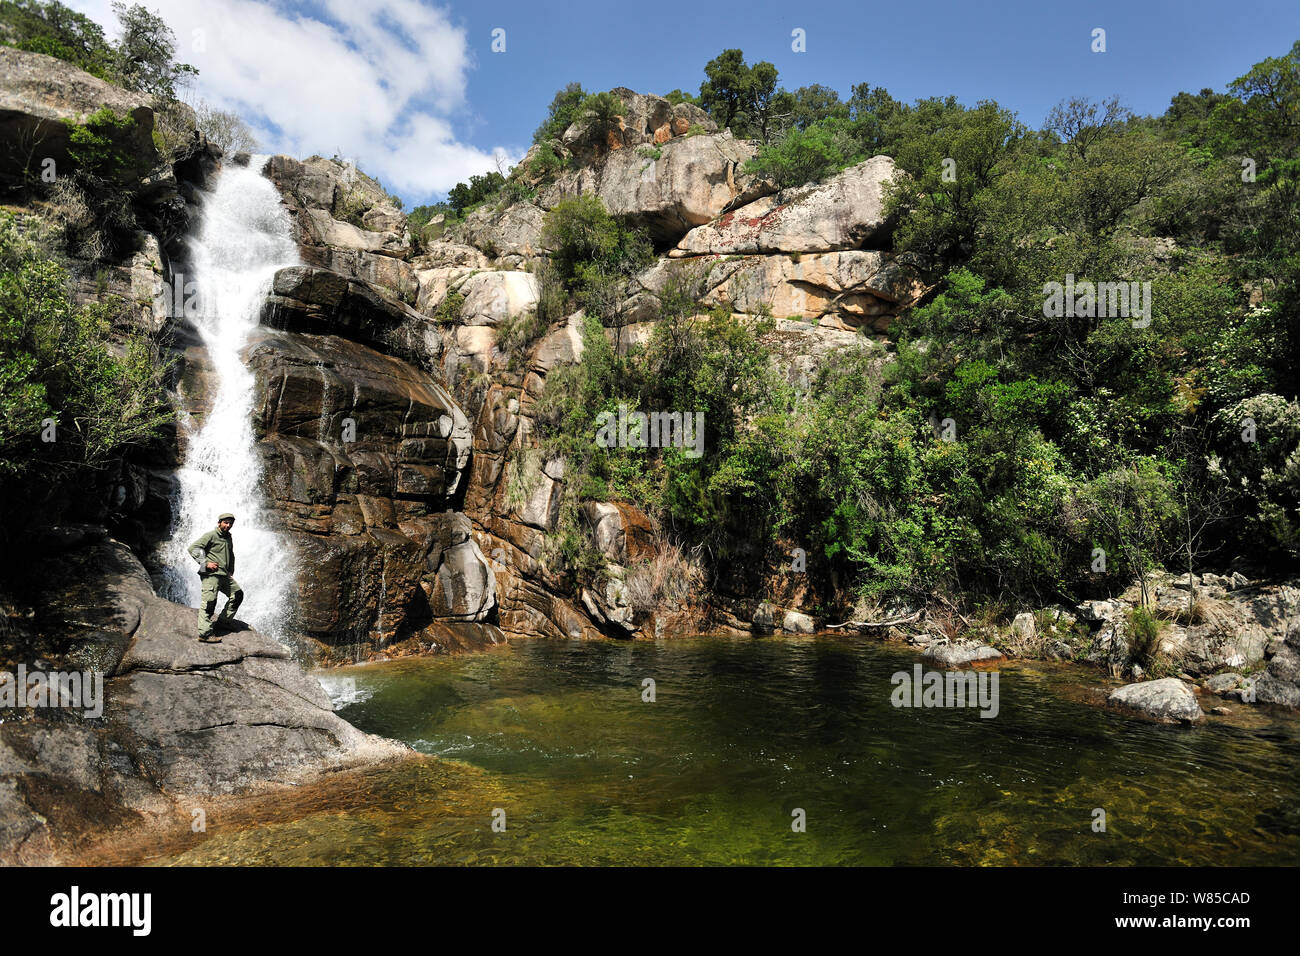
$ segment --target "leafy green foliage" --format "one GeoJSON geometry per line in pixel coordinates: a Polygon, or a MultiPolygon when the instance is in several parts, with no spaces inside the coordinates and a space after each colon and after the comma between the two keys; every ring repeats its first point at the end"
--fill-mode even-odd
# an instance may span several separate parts
{"type": "Polygon", "coordinates": [[[66,475],[80,468],[97,466],[131,446],[150,440],[172,416],[162,390],[161,376],[165,371],[150,343],[140,335],[128,335],[120,348],[110,344],[110,321],[116,307],[112,302],[78,307],[69,299],[67,273],[20,230],[15,217],[0,213],[0,377],[0,476],[17,474],[66,475]],[[41,440],[51,421],[55,423],[53,441],[41,440]]]}
{"type": "Polygon", "coordinates": [[[752,160],[746,164],[746,171],[772,180],[782,189],[823,179],[850,165],[856,155],[855,144],[849,136],[842,120],[810,126],[804,129],[795,128],[778,142],[761,148],[752,160]]]}
{"type": "Polygon", "coordinates": [[[587,96],[579,83],[568,83],[562,90],[556,93],[548,109],[547,119],[536,130],[533,137],[533,143],[544,143],[550,140],[559,138],[564,132],[580,115],[583,102],[587,96]]]}
{"type": "Polygon", "coordinates": [[[111,79],[114,62],[113,50],[106,40],[101,27],[91,19],[54,0],[0,0],[0,42],[18,49],[49,55],[66,61],[102,79],[111,79]]]}
{"type": "Polygon", "coordinates": [[[641,233],[623,226],[607,213],[598,197],[584,195],[558,203],[547,215],[543,231],[543,243],[553,251],[552,260],[558,278],[580,307],[612,324],[618,307],[628,294],[627,283],[630,278],[653,261],[653,252],[649,240],[641,233]]]}
{"type": "Polygon", "coordinates": [[[455,215],[462,215],[468,210],[500,192],[506,183],[505,177],[497,171],[489,171],[488,173],[471,176],[468,183],[458,183],[448,192],[448,204],[455,215]]]}
{"type": "Polygon", "coordinates": [[[169,99],[175,98],[177,84],[199,72],[193,66],[175,61],[176,42],[174,33],[161,18],[140,4],[127,5],[119,0],[114,0],[113,9],[121,27],[122,35],[115,51],[115,72],[121,83],[131,89],[169,99]]]}
{"type": "Polygon", "coordinates": [[[738,136],[754,136],[766,143],[772,134],[777,110],[788,105],[787,99],[780,96],[777,86],[778,72],[773,64],[764,60],[751,65],[745,63],[743,51],[729,48],[705,65],[706,80],[701,84],[698,102],[722,128],[732,129],[738,136]]]}
{"type": "Polygon", "coordinates": [[[119,22],[121,37],[115,45],[106,41],[102,29],[92,20],[55,0],[0,0],[0,42],[20,49],[57,57],[101,78],[128,88],[170,99],[175,99],[177,83],[198,72],[193,66],[175,61],[176,46],[175,35],[163,20],[143,6],[114,2],[113,10],[119,22]]]}

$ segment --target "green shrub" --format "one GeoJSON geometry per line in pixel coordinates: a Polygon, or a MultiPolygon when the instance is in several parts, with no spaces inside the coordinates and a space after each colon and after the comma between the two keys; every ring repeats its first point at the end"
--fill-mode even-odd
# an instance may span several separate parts
{"type": "Polygon", "coordinates": [[[631,276],[653,262],[653,252],[649,242],[644,235],[621,225],[609,215],[598,197],[588,194],[562,201],[547,213],[542,236],[544,244],[553,251],[552,259],[561,278],[571,290],[579,292],[605,276],[631,276]]]}
{"type": "Polygon", "coordinates": [[[782,189],[817,181],[833,174],[855,161],[854,145],[841,122],[830,121],[803,129],[793,129],[782,139],[777,142],[761,147],[755,157],[746,164],[746,171],[773,181],[782,189]]]}
{"type": "Polygon", "coordinates": [[[126,147],[135,127],[135,118],[129,114],[120,116],[106,106],[90,115],[82,124],[70,119],[63,120],[69,131],[69,155],[77,172],[100,179],[114,179],[133,167],[133,159],[126,147]]]}
{"type": "Polygon", "coordinates": [[[563,161],[550,144],[542,145],[531,161],[528,173],[540,182],[551,182],[564,167],[563,161]]]}
{"type": "Polygon", "coordinates": [[[0,213],[0,444],[0,475],[29,473],[66,475],[77,469],[98,466],[125,449],[149,441],[172,416],[161,385],[166,369],[148,339],[138,334],[127,334],[119,347],[110,343],[111,321],[122,306],[118,301],[77,307],[68,296],[68,274],[21,231],[14,216],[0,213]],[[55,441],[41,441],[48,421],[55,422],[55,441]]]}
{"type": "Polygon", "coordinates": [[[509,356],[508,367],[515,370],[529,347],[541,337],[548,329],[548,323],[539,317],[537,310],[531,310],[505,319],[496,329],[496,346],[503,353],[509,356]]]}
{"type": "Polygon", "coordinates": [[[1146,671],[1154,675],[1160,670],[1162,655],[1160,648],[1162,635],[1168,623],[1158,619],[1147,609],[1139,606],[1131,609],[1127,612],[1128,630],[1128,651],[1131,662],[1140,666],[1146,671]]]}
{"type": "Polygon", "coordinates": [[[105,39],[102,28],[92,19],[69,8],[62,3],[39,0],[3,0],[0,4],[0,42],[22,50],[53,56],[66,61],[102,79],[111,79],[115,60],[114,50],[105,39]]]}
{"type": "Polygon", "coordinates": [[[559,138],[564,132],[580,115],[582,103],[587,97],[579,83],[571,83],[556,93],[548,109],[548,117],[534,133],[533,142],[540,143],[559,138]]]}
{"type": "Polygon", "coordinates": [[[462,308],[466,299],[465,295],[458,291],[448,291],[439,304],[433,314],[434,319],[441,324],[454,324],[459,321],[462,308]]]}
{"type": "Polygon", "coordinates": [[[462,216],[470,209],[495,196],[502,190],[506,183],[505,177],[494,170],[484,174],[471,176],[468,183],[458,183],[448,192],[448,203],[455,216],[462,216]]]}

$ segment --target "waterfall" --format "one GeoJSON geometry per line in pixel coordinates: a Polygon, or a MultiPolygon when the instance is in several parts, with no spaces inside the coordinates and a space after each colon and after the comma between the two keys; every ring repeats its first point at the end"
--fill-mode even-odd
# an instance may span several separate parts
{"type": "MultiPolygon", "coordinates": [[[[177,475],[179,486],[170,541],[164,547],[165,591],[170,599],[197,607],[200,599],[197,567],[185,549],[202,532],[214,528],[219,514],[230,511],[237,517],[232,532],[236,557],[235,577],[246,594],[238,618],[286,643],[290,637],[297,577],[287,542],[274,530],[276,522],[261,487],[262,471],[251,423],[256,382],[242,355],[277,270],[300,262],[288,215],[274,186],[258,172],[267,157],[253,157],[247,167],[226,166],[202,203],[200,228],[187,240],[185,274],[187,312],[201,340],[212,372],[209,382],[210,409],[204,417],[183,413],[178,424],[187,437],[185,460],[177,475]]],[[[184,396],[186,408],[196,408],[195,396],[184,396]]]]}

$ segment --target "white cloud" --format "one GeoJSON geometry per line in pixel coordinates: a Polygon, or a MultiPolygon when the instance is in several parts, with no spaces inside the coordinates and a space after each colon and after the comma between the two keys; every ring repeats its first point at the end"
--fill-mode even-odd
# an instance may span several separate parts
{"type": "MultiPolygon", "coordinates": [[[[238,112],[251,124],[265,149],[297,156],[341,153],[381,180],[391,190],[419,197],[444,191],[470,175],[517,161],[520,153],[500,147],[488,152],[458,140],[451,118],[464,111],[466,79],[474,61],[463,30],[452,23],[445,11],[416,0],[320,0],[310,11],[258,0],[145,0],[177,33],[178,59],[200,69],[190,97],[238,112]]],[[[112,36],[117,26],[108,0],[72,0],[71,5],[98,20],[112,36]]]]}

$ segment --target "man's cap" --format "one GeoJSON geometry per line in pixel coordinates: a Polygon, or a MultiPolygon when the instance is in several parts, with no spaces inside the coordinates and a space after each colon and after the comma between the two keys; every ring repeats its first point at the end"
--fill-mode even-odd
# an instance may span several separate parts
{"type": "Polygon", "coordinates": [[[218,516],[218,522],[226,519],[235,520],[235,516],[230,513],[224,513],[218,516]]]}

